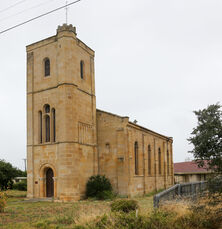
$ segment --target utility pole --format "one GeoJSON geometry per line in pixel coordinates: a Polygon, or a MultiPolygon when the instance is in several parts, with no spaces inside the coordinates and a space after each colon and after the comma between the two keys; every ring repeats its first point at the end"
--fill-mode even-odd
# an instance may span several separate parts
{"type": "Polygon", "coordinates": [[[26,167],[26,163],[27,159],[22,159],[24,160],[25,170],[26,171],[27,170],[26,167]]]}

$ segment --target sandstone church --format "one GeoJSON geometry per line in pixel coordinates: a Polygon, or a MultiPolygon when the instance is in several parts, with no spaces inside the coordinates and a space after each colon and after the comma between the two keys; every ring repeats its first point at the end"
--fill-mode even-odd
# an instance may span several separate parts
{"type": "Polygon", "coordinates": [[[129,121],[129,117],[124,117],[104,111],[96,109],[94,62],[94,51],[76,37],[76,28],[71,25],[64,24],[58,27],[56,35],[27,46],[27,146],[28,198],[42,198],[51,197],[63,201],[75,201],[84,197],[86,184],[89,177],[96,174],[106,175],[111,181],[114,191],[122,195],[129,196],[142,195],[158,189],[168,187],[173,184],[173,164],[172,139],[129,121]]]}

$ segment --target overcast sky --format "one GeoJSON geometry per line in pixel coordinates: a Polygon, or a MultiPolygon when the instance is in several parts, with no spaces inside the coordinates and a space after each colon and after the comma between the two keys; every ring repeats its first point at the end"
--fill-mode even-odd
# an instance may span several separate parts
{"type": "MultiPolygon", "coordinates": [[[[186,153],[193,147],[188,144],[187,139],[196,123],[196,118],[192,111],[205,108],[210,104],[222,101],[222,0],[217,0],[83,0],[68,9],[68,23],[73,24],[77,29],[78,38],[96,51],[95,61],[97,108],[124,116],[129,116],[131,121],[137,120],[138,124],[165,135],[174,137],[174,162],[182,161],[193,155],[186,153]]],[[[55,35],[57,27],[65,22],[65,10],[61,10],[55,13],[0,35],[0,102],[1,106],[0,119],[0,158],[10,162],[15,166],[24,169],[24,163],[22,159],[26,157],[26,51],[25,46],[36,41],[55,35]]],[[[0,1],[0,30],[3,30],[65,4],[65,0],[25,0],[21,3],[7,10],[6,8],[22,1],[16,0],[0,1]]]]}

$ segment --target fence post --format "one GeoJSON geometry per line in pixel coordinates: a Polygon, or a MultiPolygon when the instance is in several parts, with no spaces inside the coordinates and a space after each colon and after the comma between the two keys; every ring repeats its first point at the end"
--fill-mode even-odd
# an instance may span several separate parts
{"type": "Polygon", "coordinates": [[[203,189],[203,181],[201,181],[200,186],[200,190],[202,193],[203,189]]]}
{"type": "Polygon", "coordinates": [[[192,197],[194,194],[194,185],[195,184],[191,183],[191,189],[192,197]]]}
{"type": "Polygon", "coordinates": [[[158,208],[159,206],[159,199],[156,194],[154,197],[154,208],[158,208]]]}
{"type": "Polygon", "coordinates": [[[178,196],[181,196],[181,184],[179,184],[178,187],[178,196]]]}

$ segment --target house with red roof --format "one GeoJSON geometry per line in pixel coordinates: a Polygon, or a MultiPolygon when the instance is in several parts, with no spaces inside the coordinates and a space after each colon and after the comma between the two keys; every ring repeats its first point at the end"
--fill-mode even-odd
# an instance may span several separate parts
{"type": "Polygon", "coordinates": [[[205,162],[205,166],[203,167],[198,167],[198,164],[194,161],[186,161],[188,162],[184,162],[174,163],[174,178],[175,184],[178,183],[185,183],[192,182],[205,181],[209,175],[210,174],[213,172],[207,168],[207,162],[205,162]]]}

